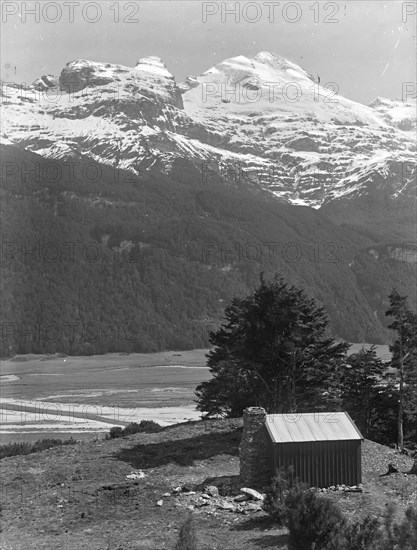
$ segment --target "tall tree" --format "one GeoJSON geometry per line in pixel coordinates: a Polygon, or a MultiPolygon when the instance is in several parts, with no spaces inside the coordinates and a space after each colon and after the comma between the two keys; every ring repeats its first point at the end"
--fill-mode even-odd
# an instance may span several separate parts
{"type": "Polygon", "coordinates": [[[376,349],[373,345],[369,350],[362,349],[358,352],[347,356],[346,364],[341,370],[341,397],[343,409],[347,410],[364,436],[382,443],[389,443],[396,429],[396,409],[398,393],[391,382],[385,379],[386,366],[376,354],[376,349]]]}
{"type": "Polygon", "coordinates": [[[246,406],[264,406],[269,413],[299,412],[327,407],[336,394],[337,372],[349,346],[346,342],[338,343],[329,335],[329,321],[323,308],[305,295],[304,291],[286,283],[283,278],[277,276],[268,283],[261,274],[260,285],[253,294],[243,299],[235,298],[225,310],[225,321],[217,332],[211,333],[210,340],[214,348],[208,355],[208,365],[213,377],[198,386],[196,391],[198,408],[209,415],[218,414],[238,417],[246,406]]]}
{"type": "Polygon", "coordinates": [[[411,310],[408,304],[406,296],[401,296],[395,288],[389,296],[390,304],[389,308],[386,312],[386,315],[394,319],[388,327],[397,332],[397,336],[390,348],[392,355],[392,366],[396,368],[398,372],[399,400],[398,409],[398,446],[402,451],[404,447],[404,416],[405,414],[416,422],[417,410],[417,314],[411,310]]]}

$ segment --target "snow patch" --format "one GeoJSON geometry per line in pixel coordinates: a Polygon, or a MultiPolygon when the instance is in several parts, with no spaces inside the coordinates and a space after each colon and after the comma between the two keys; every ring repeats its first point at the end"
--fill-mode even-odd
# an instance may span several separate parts
{"type": "Polygon", "coordinates": [[[174,78],[172,74],[168,71],[165,65],[162,61],[162,59],[156,56],[150,56],[139,59],[135,67],[135,69],[145,72],[150,73],[156,76],[161,76],[172,79],[174,78]]]}

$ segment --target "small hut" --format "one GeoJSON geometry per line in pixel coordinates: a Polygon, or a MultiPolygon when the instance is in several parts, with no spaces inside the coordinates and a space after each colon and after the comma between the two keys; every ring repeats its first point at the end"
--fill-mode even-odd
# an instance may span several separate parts
{"type": "Polygon", "coordinates": [[[251,407],[244,411],[244,427],[240,452],[240,474],[243,482],[249,486],[259,486],[267,484],[277,469],[292,467],[295,476],[310,486],[325,487],[339,484],[356,485],[361,482],[361,444],[364,439],[347,412],[275,414],[267,415],[263,408],[251,407]]]}

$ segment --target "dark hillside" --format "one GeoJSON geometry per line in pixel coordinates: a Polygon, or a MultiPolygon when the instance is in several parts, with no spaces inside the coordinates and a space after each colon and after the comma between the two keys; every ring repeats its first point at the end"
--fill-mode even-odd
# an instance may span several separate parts
{"type": "Polygon", "coordinates": [[[139,177],[102,165],[96,165],[89,159],[75,164],[70,161],[49,161],[35,154],[5,145],[2,150],[2,255],[3,323],[7,324],[2,344],[2,353],[52,353],[85,354],[124,351],[148,352],[165,349],[188,349],[208,346],[208,333],[220,320],[225,305],[233,295],[248,295],[257,283],[262,270],[268,275],[278,271],[289,281],[304,288],[326,306],[336,334],[350,341],[384,342],[387,338],[385,315],[386,297],[394,284],[402,294],[414,295],[415,265],[382,255],[377,258],[368,251],[379,242],[373,234],[338,225],[313,209],[286,205],[270,198],[211,179],[203,183],[198,171],[187,164],[175,165],[170,178],[156,170],[139,177]]]}

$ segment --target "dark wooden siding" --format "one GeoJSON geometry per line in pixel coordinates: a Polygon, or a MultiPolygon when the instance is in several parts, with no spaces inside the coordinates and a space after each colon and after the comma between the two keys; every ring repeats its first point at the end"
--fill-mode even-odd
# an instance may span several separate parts
{"type": "Polygon", "coordinates": [[[350,440],[348,441],[320,441],[296,443],[272,444],[271,454],[273,471],[282,467],[286,469],[291,465],[294,469],[294,475],[310,486],[321,487],[326,487],[339,484],[354,485],[361,483],[361,440],[350,440]]]}

